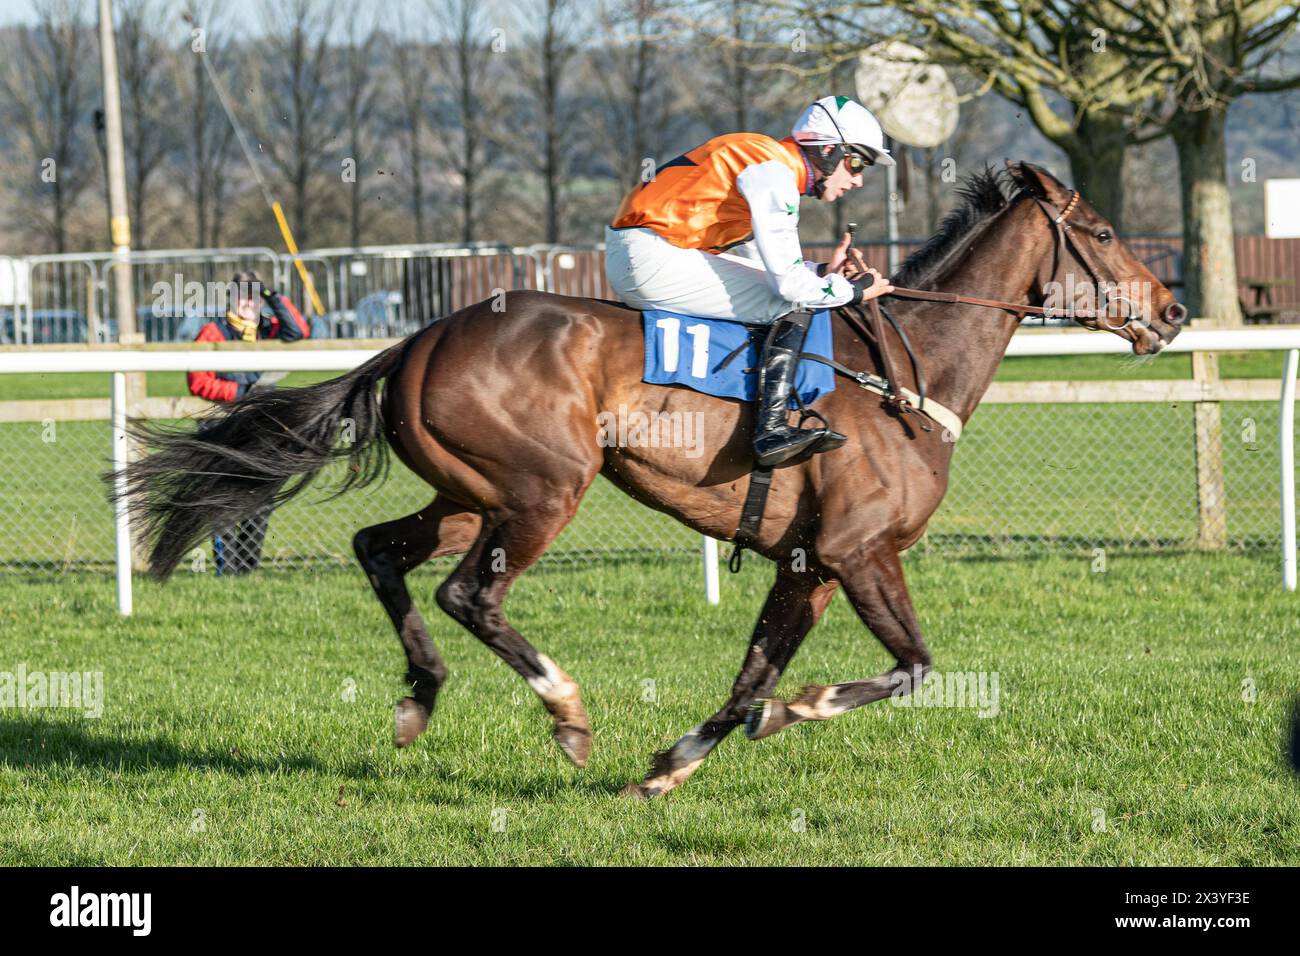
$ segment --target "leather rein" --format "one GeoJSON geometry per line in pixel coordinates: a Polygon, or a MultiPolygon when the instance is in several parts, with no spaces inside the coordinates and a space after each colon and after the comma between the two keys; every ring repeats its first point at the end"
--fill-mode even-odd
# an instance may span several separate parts
{"type": "MultiPolygon", "coordinates": [[[[900,414],[919,412],[944,428],[954,442],[961,432],[963,423],[955,413],[927,397],[925,377],[914,350],[900,323],[875,298],[867,301],[865,310],[860,306],[843,307],[836,310],[855,333],[867,343],[874,343],[879,353],[882,375],[853,370],[833,359],[805,352],[800,357],[826,364],[836,372],[855,381],[860,387],[879,394],[900,414]],[[899,339],[908,357],[917,386],[916,392],[903,388],[888,346],[885,319],[899,339]]],[[[1130,299],[1114,291],[1117,286],[1102,279],[1100,271],[1082,246],[1074,240],[1069,219],[1080,199],[1078,191],[1073,189],[1067,204],[1062,211],[1047,200],[1035,197],[1035,201],[1048,217],[1056,234],[1056,242],[1053,283],[1064,265],[1067,253],[1072,253],[1099,289],[1128,305],[1123,325],[1108,327],[1116,331],[1133,321],[1135,311],[1130,299]]],[[[1095,309],[1077,310],[1020,304],[953,293],[896,287],[886,296],[948,304],[963,304],[1014,312],[1023,317],[1029,315],[1073,319],[1105,319],[1112,300],[1095,309]]],[[[814,412],[803,408],[803,416],[821,418],[814,412]]],[[[924,431],[932,431],[932,427],[922,422],[920,426],[924,431]]]]}

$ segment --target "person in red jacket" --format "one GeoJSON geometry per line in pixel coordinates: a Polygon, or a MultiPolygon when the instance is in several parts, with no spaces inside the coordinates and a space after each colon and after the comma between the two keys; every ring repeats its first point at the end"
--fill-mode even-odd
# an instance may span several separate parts
{"type": "MultiPolygon", "coordinates": [[[[230,300],[233,306],[224,317],[209,322],[203,326],[195,340],[200,342],[249,341],[272,338],[288,342],[301,340],[310,336],[310,327],[289,298],[264,286],[257,272],[248,271],[235,274],[230,284],[230,300]]],[[[234,402],[241,398],[255,385],[267,386],[277,380],[276,373],[195,371],[187,374],[190,394],[216,402],[234,402]]]]}
{"type": "MultiPolygon", "coordinates": [[[[230,284],[229,300],[233,305],[225,316],[204,325],[195,339],[200,342],[247,341],[272,338],[290,342],[310,337],[310,328],[299,311],[287,297],[264,286],[257,273],[249,271],[236,274],[230,284]]],[[[251,572],[259,566],[270,511],[254,516],[228,531],[214,535],[213,542],[217,575],[251,572]]],[[[251,390],[274,388],[274,383],[285,373],[197,371],[188,374],[189,391],[195,396],[221,403],[238,402],[251,390]]]]}

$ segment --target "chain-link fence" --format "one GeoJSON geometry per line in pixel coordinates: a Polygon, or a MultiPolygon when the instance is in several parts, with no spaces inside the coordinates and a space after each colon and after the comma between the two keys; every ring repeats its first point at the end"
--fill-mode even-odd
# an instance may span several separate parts
{"type": "MultiPolygon", "coordinates": [[[[114,565],[114,519],[99,476],[110,467],[111,438],[108,421],[49,421],[0,424],[0,569],[14,571],[108,570],[114,565]]],[[[327,501],[344,464],[328,467],[310,488],[271,516],[263,552],[264,565],[286,568],[319,567],[353,563],[351,537],[359,528],[411,513],[430,503],[431,488],[393,458],[388,481],[327,501]]],[[[697,549],[700,537],[667,517],[636,504],[603,479],[598,479],[585,499],[580,513],[550,549],[547,560],[586,560],[639,553],[697,549]]],[[[213,557],[210,545],[194,553],[195,569],[211,569],[213,557]]]]}
{"type": "Polygon", "coordinates": [[[1275,402],[1220,402],[1221,429],[1210,435],[1201,425],[1201,455],[1211,449],[1223,487],[1221,495],[1206,487],[1206,462],[1198,468],[1198,427],[1191,403],[987,404],[976,411],[956,450],[950,490],[919,547],[945,553],[1011,556],[1049,552],[1086,554],[1096,550],[1155,550],[1221,546],[1228,549],[1278,549],[1280,541],[1279,408],[1275,402]]]}
{"type": "MultiPolygon", "coordinates": [[[[1089,556],[1093,551],[1181,549],[1203,546],[1207,537],[1227,549],[1275,549],[1279,546],[1278,413],[1277,402],[1222,402],[1220,407],[1222,498],[1209,503],[1199,482],[1194,408],[1186,404],[987,404],[978,410],[957,447],[950,490],[918,548],[941,554],[1013,556],[1052,552],[1089,556]]],[[[0,570],[43,572],[111,568],[114,555],[113,517],[98,475],[109,467],[110,435],[108,421],[49,421],[0,423],[0,570]]],[[[271,517],[263,563],[276,568],[309,568],[351,563],[351,537],[358,528],[411,513],[429,502],[431,490],[395,460],[388,482],[326,501],[332,473],[271,517]]],[[[635,503],[602,478],[592,486],[576,518],[543,560],[595,560],[636,553],[688,552],[698,548],[700,537],[671,519],[635,503]]],[[[211,548],[196,551],[192,570],[212,570],[211,548]]]]}

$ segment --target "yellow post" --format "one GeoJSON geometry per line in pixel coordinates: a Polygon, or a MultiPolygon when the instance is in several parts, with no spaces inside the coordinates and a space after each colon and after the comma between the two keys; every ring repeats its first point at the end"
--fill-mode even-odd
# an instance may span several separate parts
{"type": "Polygon", "coordinates": [[[312,303],[315,314],[324,315],[325,311],[309,274],[304,264],[299,257],[299,251],[279,201],[275,201],[272,205],[272,209],[289,252],[294,258],[294,263],[303,284],[312,303]]]}

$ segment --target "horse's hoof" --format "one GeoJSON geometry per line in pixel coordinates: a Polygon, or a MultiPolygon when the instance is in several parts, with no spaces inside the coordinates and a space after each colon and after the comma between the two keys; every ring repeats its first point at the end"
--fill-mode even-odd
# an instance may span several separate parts
{"type": "Polygon", "coordinates": [[[744,721],[744,733],[749,740],[758,740],[776,733],[787,723],[785,702],[777,698],[768,698],[754,703],[747,712],[744,721]]]}
{"type": "Polygon", "coordinates": [[[401,748],[408,746],[426,729],[430,716],[430,711],[413,698],[400,698],[395,707],[395,729],[394,742],[396,747],[401,748]]]}
{"type": "Polygon", "coordinates": [[[648,787],[642,783],[630,783],[623,788],[619,793],[620,797],[633,800],[647,800],[655,797],[659,795],[661,791],[657,788],[648,787]]]}
{"type": "Polygon", "coordinates": [[[570,725],[556,727],[553,733],[553,738],[573,764],[579,768],[585,767],[592,747],[592,736],[589,729],[570,725]]]}

